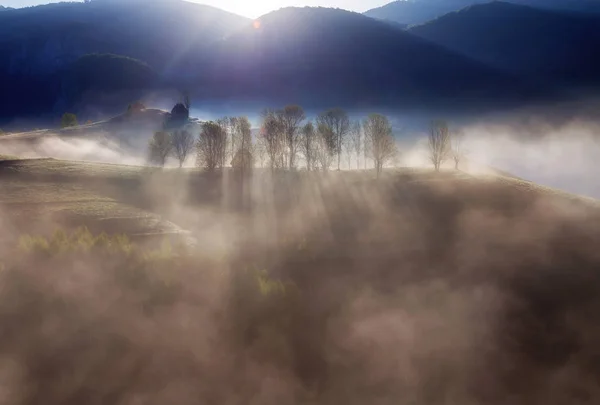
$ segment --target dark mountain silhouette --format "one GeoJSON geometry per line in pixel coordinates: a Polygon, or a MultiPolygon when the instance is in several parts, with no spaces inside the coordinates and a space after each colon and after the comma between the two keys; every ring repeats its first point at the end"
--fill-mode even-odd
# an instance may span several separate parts
{"type": "MultiPolygon", "coordinates": [[[[369,10],[364,13],[368,17],[395,22],[406,26],[425,22],[450,12],[455,11],[477,2],[477,0],[399,0],[380,7],[369,10]]],[[[487,0],[478,0],[482,3],[487,0]]]]}
{"type": "Polygon", "coordinates": [[[45,74],[53,72],[84,55],[92,53],[109,53],[129,56],[147,63],[161,73],[168,75],[170,66],[189,53],[201,52],[203,48],[246,25],[247,19],[215,8],[180,0],[155,0],[151,1],[129,0],[92,0],[85,3],[59,3],[5,11],[0,16],[0,72],[15,74],[45,74]]]}
{"type": "Polygon", "coordinates": [[[10,75],[2,77],[2,95],[11,102],[4,103],[0,112],[0,117],[31,116],[40,115],[54,111],[59,114],[63,111],[70,110],[78,112],[80,108],[91,105],[108,107],[107,112],[112,112],[111,103],[115,111],[122,111],[120,103],[125,103],[160,85],[164,82],[155,70],[143,62],[127,57],[109,54],[91,54],[83,56],[49,75],[32,76],[28,75],[10,75]]]}
{"type": "MultiPolygon", "coordinates": [[[[491,0],[399,0],[380,7],[369,10],[364,15],[374,18],[393,21],[405,25],[421,24],[450,12],[456,11],[472,5],[489,3],[491,0]]],[[[530,6],[543,9],[580,12],[587,13],[600,13],[600,1],[594,0],[509,0],[511,3],[530,6]]]]}
{"type": "Polygon", "coordinates": [[[103,103],[110,103],[119,94],[127,94],[129,99],[137,99],[144,92],[159,87],[162,81],[159,75],[148,65],[138,60],[127,57],[109,54],[93,54],[83,56],[62,70],[57,76],[57,81],[60,85],[58,98],[55,102],[55,109],[73,109],[69,107],[91,103],[100,105],[105,97],[109,97],[103,103]]]}
{"type": "MultiPolygon", "coordinates": [[[[31,117],[46,113],[61,114],[60,108],[71,108],[73,103],[84,98],[90,102],[91,95],[119,90],[117,84],[127,84],[114,80],[120,76],[134,82],[121,89],[126,91],[159,76],[163,78],[181,77],[186,74],[180,70],[183,63],[175,73],[171,67],[193,55],[202,55],[210,44],[248,24],[248,19],[214,8],[179,0],[92,0],[85,3],[60,3],[3,11],[0,15],[0,89],[5,100],[12,100],[0,109],[0,118],[23,116],[31,117]],[[155,71],[150,75],[139,65],[132,70],[141,72],[139,78],[133,77],[131,68],[137,63],[121,63],[125,60],[103,58],[100,68],[94,70],[88,63],[91,59],[79,59],[88,54],[114,54],[135,58],[155,71]],[[75,73],[75,77],[68,77],[68,73],[75,73]]],[[[113,108],[119,108],[119,104],[127,105],[132,100],[121,100],[113,108]]]]}
{"type": "Polygon", "coordinates": [[[81,112],[96,111],[83,119],[98,119],[103,115],[122,111],[144,91],[155,94],[161,90],[188,90],[196,101],[214,103],[234,101],[260,103],[265,106],[283,103],[303,103],[307,108],[370,106],[411,106],[417,108],[453,107],[462,109],[470,106],[487,107],[527,102],[537,97],[548,96],[515,75],[504,72],[407,32],[395,23],[382,22],[356,13],[326,8],[288,8],[268,14],[260,19],[260,27],[256,28],[247,21],[229,14],[178,0],[150,2],[136,1],[96,0],[89,3],[66,3],[8,11],[0,17],[0,85],[9,105],[0,109],[0,117],[60,116],[64,111],[81,112]],[[193,25],[181,23],[195,18],[203,22],[204,14],[182,16],[177,6],[184,10],[212,10],[214,19],[234,20],[235,24],[213,21],[198,25],[198,32],[210,31],[212,36],[200,37],[193,25]],[[242,22],[248,22],[241,30],[231,34],[229,29],[242,22]]]}
{"type": "Polygon", "coordinates": [[[564,84],[585,86],[600,83],[600,16],[593,15],[550,11],[500,2],[495,2],[470,7],[441,17],[430,22],[410,28],[409,32],[490,65],[515,73],[564,84]]]}
{"type": "Polygon", "coordinates": [[[285,8],[260,18],[260,28],[249,27],[216,44],[212,53],[199,70],[198,82],[205,98],[244,98],[302,102],[308,104],[340,104],[389,105],[402,103],[427,105],[450,102],[454,105],[486,100],[505,101],[516,94],[525,99],[530,91],[518,80],[424,40],[389,24],[354,13],[337,9],[315,8],[285,8]]]}

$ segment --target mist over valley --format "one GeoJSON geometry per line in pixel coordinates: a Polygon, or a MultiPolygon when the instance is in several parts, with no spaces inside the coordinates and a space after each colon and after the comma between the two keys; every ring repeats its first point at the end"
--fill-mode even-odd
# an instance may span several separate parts
{"type": "Polygon", "coordinates": [[[272,404],[531,405],[595,404],[600,401],[597,314],[600,309],[600,182],[596,174],[600,149],[600,33],[600,3],[595,0],[508,0],[403,0],[361,13],[323,7],[278,7],[255,20],[198,3],[179,0],[88,0],[0,10],[0,405],[272,404]]]}

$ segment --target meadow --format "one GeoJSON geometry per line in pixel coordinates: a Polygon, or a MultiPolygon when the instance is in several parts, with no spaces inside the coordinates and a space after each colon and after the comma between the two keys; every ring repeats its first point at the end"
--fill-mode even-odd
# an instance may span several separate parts
{"type": "Polygon", "coordinates": [[[165,168],[45,159],[0,159],[1,288],[0,293],[0,355],[3,359],[4,394],[10,403],[31,404],[129,403],[384,404],[562,404],[576,398],[579,403],[593,403],[600,397],[595,380],[600,374],[594,362],[599,337],[595,315],[600,307],[599,275],[600,210],[597,201],[545,187],[498,172],[483,174],[423,168],[385,168],[379,176],[374,170],[316,172],[256,169],[242,177],[231,168],[212,173],[198,168],[165,168]]]}

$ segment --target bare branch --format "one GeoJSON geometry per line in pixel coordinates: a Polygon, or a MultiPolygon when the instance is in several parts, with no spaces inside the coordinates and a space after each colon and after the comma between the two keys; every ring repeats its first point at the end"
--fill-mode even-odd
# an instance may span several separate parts
{"type": "Polygon", "coordinates": [[[210,121],[203,123],[197,145],[197,159],[196,163],[198,167],[203,167],[207,170],[212,171],[218,168],[223,168],[225,164],[225,159],[227,152],[227,134],[225,128],[217,122],[210,121]]]}
{"type": "Polygon", "coordinates": [[[350,132],[351,148],[356,155],[356,163],[357,169],[360,169],[360,157],[362,149],[363,142],[362,135],[362,127],[360,121],[356,121],[351,124],[350,132]]]}
{"type": "Polygon", "coordinates": [[[239,172],[243,175],[250,171],[254,165],[254,160],[252,146],[251,125],[249,119],[246,117],[238,117],[233,120],[233,133],[238,142],[238,147],[232,160],[232,165],[233,169],[239,172]]]}
{"type": "Polygon", "coordinates": [[[325,125],[319,125],[317,133],[316,142],[315,155],[316,161],[318,165],[323,172],[328,171],[333,161],[334,154],[331,151],[331,141],[334,137],[332,128],[325,125]]]}
{"type": "Polygon", "coordinates": [[[150,162],[159,165],[160,167],[164,167],[167,158],[171,152],[173,147],[171,136],[168,132],[160,131],[155,133],[149,143],[149,158],[150,162]]]}
{"type": "Polygon", "coordinates": [[[332,155],[336,155],[338,162],[338,170],[340,170],[342,148],[345,137],[347,136],[350,129],[350,121],[346,112],[338,108],[326,111],[318,116],[317,123],[320,133],[327,135],[326,141],[332,155]]]}
{"type": "Polygon", "coordinates": [[[317,148],[317,133],[314,126],[312,122],[308,122],[307,124],[303,126],[301,133],[302,133],[300,145],[301,152],[304,156],[306,163],[307,172],[316,168],[317,148]]]}
{"type": "Polygon", "coordinates": [[[392,128],[387,117],[379,114],[371,114],[365,121],[364,126],[365,140],[371,155],[374,161],[377,177],[379,177],[385,164],[391,161],[397,155],[397,147],[392,132],[392,128]]]}
{"type": "Polygon", "coordinates": [[[455,170],[459,170],[459,165],[461,160],[466,153],[466,151],[463,146],[464,137],[464,133],[461,131],[453,131],[451,138],[451,154],[453,159],[455,163],[455,170]]]}
{"type": "Polygon", "coordinates": [[[266,110],[263,114],[263,124],[261,130],[261,135],[264,139],[264,143],[270,163],[271,170],[279,169],[285,167],[285,148],[286,144],[285,135],[285,128],[277,113],[272,111],[266,110]]]}
{"type": "Polygon", "coordinates": [[[428,141],[429,155],[430,160],[434,166],[435,170],[439,172],[441,165],[446,161],[450,154],[451,146],[450,132],[447,123],[443,121],[436,121],[431,124],[428,141]]]}
{"type": "Polygon", "coordinates": [[[306,118],[302,107],[295,105],[289,105],[277,113],[278,119],[280,120],[285,136],[287,151],[287,167],[294,170],[300,134],[299,127],[306,118]]]}
{"type": "Polygon", "coordinates": [[[174,132],[171,137],[172,138],[173,152],[174,156],[178,159],[179,163],[179,167],[181,168],[185,162],[189,154],[192,150],[194,146],[194,138],[191,132],[187,130],[180,130],[174,132]]]}

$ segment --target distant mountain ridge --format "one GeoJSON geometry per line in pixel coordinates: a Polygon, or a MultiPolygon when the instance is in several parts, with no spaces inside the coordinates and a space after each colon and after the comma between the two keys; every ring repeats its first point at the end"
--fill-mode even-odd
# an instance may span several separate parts
{"type": "Polygon", "coordinates": [[[417,37],[401,29],[359,14],[337,9],[307,8],[284,8],[261,17],[259,30],[249,27],[216,44],[209,59],[203,63],[198,80],[206,98],[257,97],[261,96],[271,99],[327,103],[386,104],[471,103],[485,99],[505,100],[518,93],[525,99],[532,91],[516,78],[502,73],[417,37]]]}
{"type": "MultiPolygon", "coordinates": [[[[495,0],[398,0],[383,6],[366,11],[364,14],[370,17],[380,19],[387,20],[406,25],[421,24],[451,12],[457,11],[466,7],[478,4],[484,4],[493,2],[495,0]]],[[[505,0],[511,3],[549,10],[566,11],[586,13],[600,13],[600,1],[596,0],[505,0]]]]}
{"type": "Polygon", "coordinates": [[[409,32],[491,66],[525,76],[533,77],[559,84],[585,86],[593,84],[600,85],[600,15],[557,12],[502,2],[475,5],[443,16],[426,23],[411,27],[409,32]]]}
{"type": "Polygon", "coordinates": [[[15,74],[45,74],[53,72],[84,55],[92,53],[106,53],[126,55],[147,63],[162,74],[168,75],[170,66],[189,53],[198,52],[213,42],[236,31],[249,23],[248,19],[215,8],[181,0],[154,0],[150,2],[142,2],[138,0],[94,0],[86,3],[57,3],[21,9],[8,10],[0,15],[0,71],[15,74]]]}
{"type": "MultiPolygon", "coordinates": [[[[95,111],[94,119],[120,112],[144,92],[155,94],[164,91],[180,94],[181,90],[189,91],[195,101],[213,103],[249,102],[266,107],[286,103],[303,103],[307,108],[336,106],[361,107],[463,108],[509,105],[558,96],[553,90],[532,84],[515,72],[429,38],[420,32],[407,31],[401,24],[374,19],[358,13],[326,8],[287,8],[267,14],[259,19],[260,25],[250,24],[250,20],[213,8],[179,0],[157,0],[149,3],[139,0],[94,0],[88,3],[62,3],[7,11],[0,14],[0,87],[11,102],[0,110],[0,118],[49,116],[56,117],[68,110],[76,113],[95,111]]],[[[477,34],[483,42],[486,38],[486,32],[477,34]]]]}
{"type": "MultiPolygon", "coordinates": [[[[0,86],[4,96],[10,98],[12,102],[0,109],[0,117],[31,116],[52,113],[54,109],[67,107],[69,103],[81,98],[86,89],[72,80],[65,81],[65,72],[81,70],[82,66],[76,65],[80,58],[90,54],[121,55],[148,65],[161,81],[185,75],[183,60],[202,56],[209,45],[248,24],[250,20],[215,8],[181,0],[155,0],[146,2],[138,0],[94,0],[86,3],[56,3],[19,9],[4,10],[0,15],[0,86]]],[[[97,74],[106,76],[92,82],[88,80],[83,82],[94,84],[95,93],[102,90],[100,84],[111,82],[110,78],[122,74],[128,78],[130,70],[122,72],[116,71],[126,66],[137,68],[135,63],[120,64],[118,59],[114,59],[97,74]]],[[[145,83],[150,75],[143,74],[145,83]]],[[[111,85],[107,91],[115,88],[111,85]]]]}

